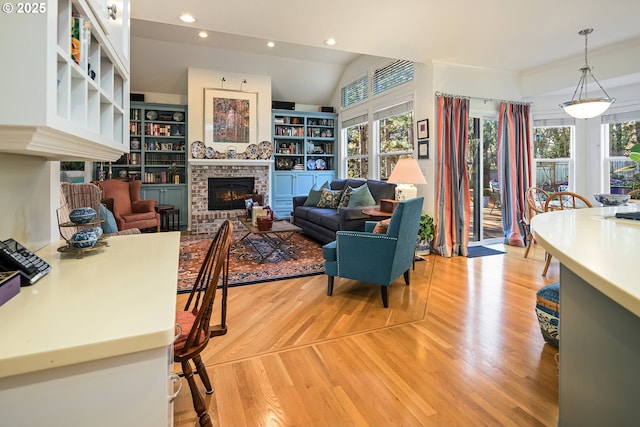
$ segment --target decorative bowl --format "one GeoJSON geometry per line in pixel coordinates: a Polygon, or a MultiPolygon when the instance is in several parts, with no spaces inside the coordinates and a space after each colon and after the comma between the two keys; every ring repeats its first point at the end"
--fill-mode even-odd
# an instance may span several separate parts
{"type": "Polygon", "coordinates": [[[72,222],[76,224],[85,224],[90,222],[95,219],[97,215],[96,211],[92,208],[88,207],[83,207],[74,209],[69,213],[69,217],[72,222]]]}
{"type": "Polygon", "coordinates": [[[86,231],[90,231],[95,233],[98,239],[100,239],[101,238],[103,234],[103,230],[101,226],[95,226],[84,230],[86,231]]]}
{"type": "Polygon", "coordinates": [[[97,234],[93,231],[87,230],[83,230],[73,234],[69,242],[72,247],[78,249],[85,249],[93,247],[96,243],[98,239],[97,234]]]}
{"type": "Polygon", "coordinates": [[[605,206],[616,206],[623,205],[629,201],[630,197],[628,194],[594,194],[594,198],[600,203],[601,203],[605,206]]]}

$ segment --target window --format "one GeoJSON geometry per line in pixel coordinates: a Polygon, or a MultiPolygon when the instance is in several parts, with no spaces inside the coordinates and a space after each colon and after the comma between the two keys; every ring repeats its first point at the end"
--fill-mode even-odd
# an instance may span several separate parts
{"type": "Polygon", "coordinates": [[[369,178],[368,161],[368,127],[367,116],[364,115],[342,122],[343,134],[343,141],[346,141],[346,169],[348,178],[369,178]]]}
{"type": "Polygon", "coordinates": [[[640,142],[640,112],[631,112],[632,113],[606,115],[602,117],[602,121],[605,125],[605,138],[608,142],[608,154],[610,171],[609,178],[609,182],[610,192],[624,192],[634,189],[640,188],[640,166],[629,159],[629,151],[632,146],[640,142]],[[620,187],[627,188],[630,190],[615,190],[611,187],[620,187]]]}
{"type": "MultiPolygon", "coordinates": [[[[414,81],[414,65],[411,61],[396,60],[380,68],[368,70],[372,80],[373,92],[369,92],[369,77],[363,77],[343,87],[341,104],[343,108],[359,103],[358,110],[366,112],[356,117],[347,119],[341,123],[342,147],[343,162],[341,164],[346,178],[387,179],[399,158],[413,155],[414,150],[413,141],[414,120],[413,115],[413,101],[408,99],[407,91],[411,90],[411,86],[404,86],[400,95],[392,90],[400,85],[414,81]],[[369,95],[380,95],[375,97],[369,95]]],[[[343,118],[346,112],[342,110],[343,118]]]]}
{"type": "Polygon", "coordinates": [[[409,81],[413,80],[414,74],[414,65],[412,61],[398,60],[384,67],[375,70],[373,77],[373,94],[376,95],[409,81]]]}
{"type": "Polygon", "coordinates": [[[374,124],[376,131],[377,154],[379,158],[379,179],[387,179],[399,158],[413,155],[413,119],[412,102],[409,101],[374,113],[374,124]]]}
{"type": "Polygon", "coordinates": [[[539,187],[548,192],[564,191],[568,190],[570,183],[571,148],[573,137],[573,126],[534,126],[534,151],[535,175],[535,186],[539,187]]]}
{"type": "Polygon", "coordinates": [[[364,100],[367,99],[369,90],[368,83],[368,76],[363,76],[363,77],[348,85],[342,88],[342,97],[341,104],[343,108],[348,107],[364,100]]]}

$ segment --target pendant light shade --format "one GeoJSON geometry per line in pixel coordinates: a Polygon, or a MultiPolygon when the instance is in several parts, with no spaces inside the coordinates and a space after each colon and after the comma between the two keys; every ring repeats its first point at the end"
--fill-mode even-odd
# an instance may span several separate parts
{"type": "Polygon", "coordinates": [[[578,32],[585,37],[585,64],[580,70],[582,74],[575,91],[571,100],[560,104],[564,111],[573,117],[583,119],[592,118],[600,115],[606,111],[615,100],[609,96],[602,86],[593,75],[587,59],[587,37],[594,29],[585,29],[578,32]],[[601,90],[605,96],[600,98],[588,97],[587,92],[588,77],[591,77],[601,90]],[[579,97],[576,99],[576,94],[579,97]]]}

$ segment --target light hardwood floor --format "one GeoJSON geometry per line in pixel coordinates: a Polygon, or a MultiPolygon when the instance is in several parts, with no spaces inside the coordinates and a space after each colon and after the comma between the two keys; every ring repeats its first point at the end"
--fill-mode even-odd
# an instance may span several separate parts
{"type": "MultiPolygon", "coordinates": [[[[425,261],[417,263],[408,287],[400,277],[389,289],[389,309],[383,309],[378,286],[337,278],[332,298],[326,295],[326,275],[229,288],[229,334],[212,340],[203,355],[215,392],[205,397],[214,426],[551,426],[557,424],[558,404],[557,349],[544,343],[535,314],[535,293],[540,288],[559,279],[558,263],[554,261],[546,278],[542,276],[544,249],[536,244],[527,259],[523,258],[524,249],[505,246],[506,254],[477,258],[428,256],[425,261]]],[[[175,403],[175,427],[197,426],[188,386],[183,378],[183,388],[175,403]]],[[[179,294],[177,308],[182,309],[185,297],[179,294]]]]}

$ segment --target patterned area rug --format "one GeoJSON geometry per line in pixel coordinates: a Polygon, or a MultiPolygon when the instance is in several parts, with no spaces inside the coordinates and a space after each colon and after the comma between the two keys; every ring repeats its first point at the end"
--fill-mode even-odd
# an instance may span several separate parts
{"type": "MultiPolygon", "coordinates": [[[[264,254],[268,254],[271,250],[263,240],[256,236],[249,236],[243,240],[239,241],[243,234],[234,234],[230,254],[230,271],[229,286],[239,286],[305,276],[324,274],[324,264],[321,244],[302,234],[296,234],[283,246],[294,254],[297,259],[284,258],[278,250],[262,263],[260,263],[261,256],[256,252],[256,247],[264,254]]],[[[212,236],[202,235],[181,237],[179,265],[178,293],[185,293],[190,291],[196,278],[203,259],[211,240],[212,236]]]]}

